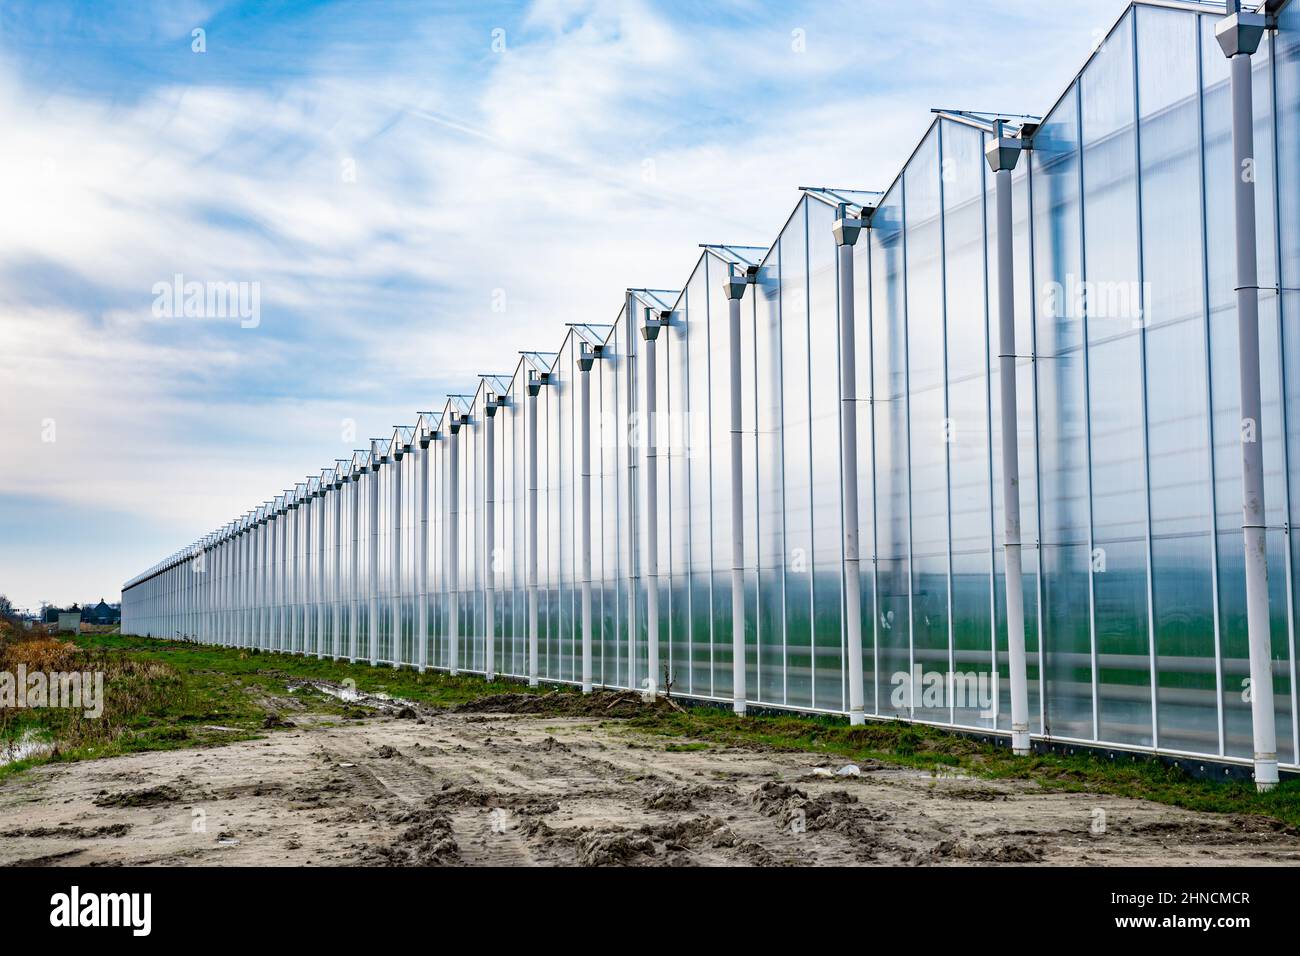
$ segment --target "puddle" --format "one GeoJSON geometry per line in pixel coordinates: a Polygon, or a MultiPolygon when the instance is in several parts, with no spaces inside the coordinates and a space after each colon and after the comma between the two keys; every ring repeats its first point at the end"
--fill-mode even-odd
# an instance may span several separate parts
{"type": "Polygon", "coordinates": [[[931,771],[931,776],[936,779],[946,779],[967,781],[976,779],[975,775],[963,770],[958,769],[941,765],[936,765],[931,771]]]}
{"type": "Polygon", "coordinates": [[[41,756],[53,750],[53,744],[41,738],[35,730],[29,730],[17,739],[7,740],[0,744],[0,766],[2,766],[35,756],[41,756]]]}
{"type": "Polygon", "coordinates": [[[328,681],[302,680],[288,682],[286,686],[290,694],[307,687],[346,703],[361,705],[394,712],[406,709],[417,710],[417,704],[410,700],[385,694],[381,692],[362,692],[353,687],[333,683],[328,681]]]}

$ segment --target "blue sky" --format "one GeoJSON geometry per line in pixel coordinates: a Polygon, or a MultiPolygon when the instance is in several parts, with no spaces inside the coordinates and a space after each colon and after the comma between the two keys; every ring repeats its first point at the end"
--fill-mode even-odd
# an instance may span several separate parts
{"type": "Polygon", "coordinates": [[[268,2],[6,0],[0,11],[0,114],[6,117],[0,197],[0,439],[0,590],[21,606],[115,597],[124,579],[421,410],[473,385],[475,373],[510,370],[517,348],[555,348],[565,321],[611,321],[626,286],[679,287],[704,241],[767,244],[805,185],[884,188],[927,127],[930,107],[1044,112],[1124,7],[1124,0],[861,0],[855,3],[644,3],[633,0],[540,0],[534,3],[268,2]],[[154,316],[154,285],[178,275],[201,282],[257,283],[261,321],[154,316]]]}

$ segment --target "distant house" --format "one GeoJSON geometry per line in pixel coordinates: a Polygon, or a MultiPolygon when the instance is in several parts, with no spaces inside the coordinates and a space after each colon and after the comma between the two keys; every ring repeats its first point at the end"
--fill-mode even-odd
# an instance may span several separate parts
{"type": "Polygon", "coordinates": [[[78,610],[71,612],[59,612],[57,620],[57,632],[62,633],[68,632],[75,633],[80,633],[81,621],[81,614],[78,610]]]}
{"type": "Polygon", "coordinates": [[[115,625],[120,623],[121,614],[119,605],[110,605],[101,598],[100,602],[92,607],[83,608],[81,620],[85,623],[100,625],[115,625]]]}
{"type": "Polygon", "coordinates": [[[82,606],[75,603],[68,608],[60,608],[52,605],[45,607],[42,622],[48,624],[58,624],[63,615],[75,614],[81,623],[100,625],[115,625],[120,624],[121,615],[120,604],[110,604],[102,599],[97,604],[82,606]]]}

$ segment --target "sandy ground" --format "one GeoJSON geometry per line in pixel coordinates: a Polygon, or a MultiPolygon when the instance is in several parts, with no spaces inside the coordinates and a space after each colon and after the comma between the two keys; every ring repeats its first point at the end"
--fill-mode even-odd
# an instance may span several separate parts
{"type": "Polygon", "coordinates": [[[664,739],[632,736],[621,723],[569,717],[459,713],[408,719],[383,717],[328,727],[300,717],[298,726],[253,742],[39,767],[0,784],[0,864],[389,865],[557,865],[1096,864],[1219,865],[1300,863],[1300,836],[1259,818],[1191,813],[1143,801],[1045,791],[1034,784],[992,782],[863,764],[859,777],[813,775],[824,756],[734,749],[670,750],[664,739]],[[1104,832],[1094,833],[1099,811],[1104,812],[1104,832]]]}

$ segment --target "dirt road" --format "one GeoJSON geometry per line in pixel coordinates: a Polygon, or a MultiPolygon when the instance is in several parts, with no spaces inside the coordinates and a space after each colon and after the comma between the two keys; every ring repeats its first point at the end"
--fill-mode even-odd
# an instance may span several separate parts
{"type": "Polygon", "coordinates": [[[1046,791],[1037,785],[937,776],[916,770],[864,765],[856,777],[813,772],[826,758],[812,754],[762,752],[713,745],[696,749],[634,734],[621,722],[542,715],[441,713],[410,719],[383,717],[325,725],[311,716],[296,717],[298,727],[225,747],[161,752],[37,768],[0,784],[0,864],[447,865],[720,865],[1089,863],[1178,865],[1283,864],[1300,862],[1300,836],[1259,817],[1199,814],[1134,800],[1046,791]]]}

